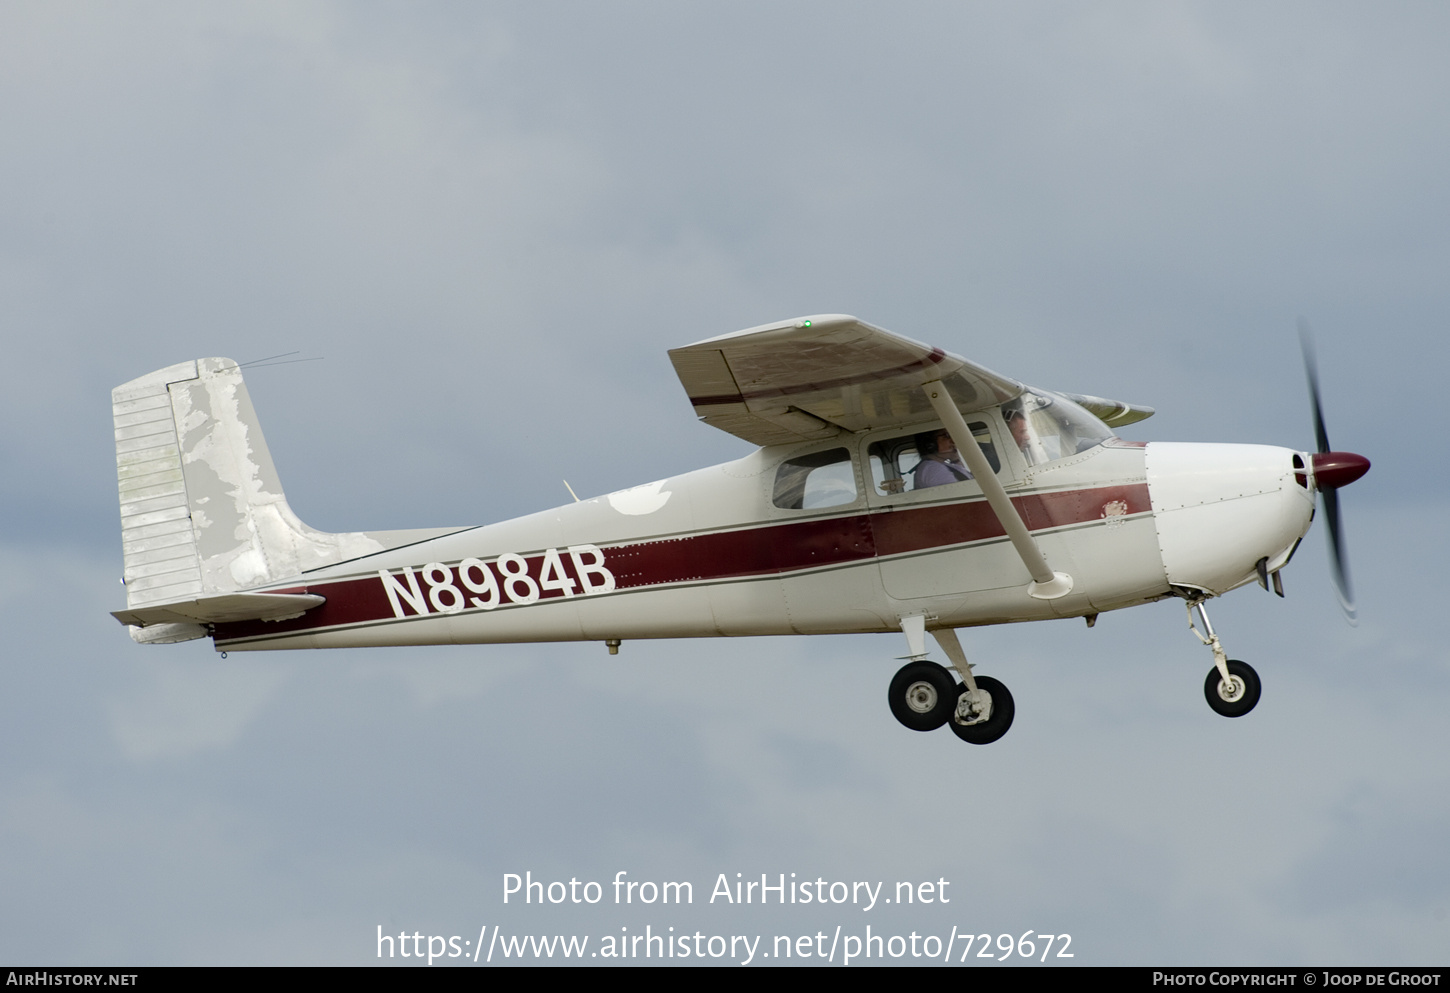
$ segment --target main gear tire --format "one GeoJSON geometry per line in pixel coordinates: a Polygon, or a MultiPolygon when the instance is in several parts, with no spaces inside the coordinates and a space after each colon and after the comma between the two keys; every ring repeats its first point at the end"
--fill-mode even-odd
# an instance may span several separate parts
{"type": "Polygon", "coordinates": [[[889,702],[892,713],[903,726],[916,731],[933,731],[949,720],[956,706],[958,685],[950,672],[938,664],[926,661],[910,662],[900,669],[890,683],[889,702]]]}
{"type": "MultiPolygon", "coordinates": [[[[1015,704],[1011,693],[1003,683],[989,676],[973,676],[978,687],[991,696],[991,713],[987,720],[978,724],[966,725],[959,724],[956,719],[955,698],[952,716],[947,723],[961,740],[974,744],[988,744],[996,741],[1006,734],[1012,724],[1015,714],[1015,704]]],[[[958,686],[958,696],[968,693],[967,686],[958,686]]]]}

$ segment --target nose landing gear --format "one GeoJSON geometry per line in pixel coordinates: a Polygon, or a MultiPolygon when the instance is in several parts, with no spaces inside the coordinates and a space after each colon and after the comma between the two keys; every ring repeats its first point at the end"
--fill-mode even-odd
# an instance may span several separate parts
{"type": "Polygon", "coordinates": [[[1233,718],[1248,714],[1258,703],[1261,692],[1261,684],[1255,669],[1241,661],[1228,659],[1210,622],[1202,599],[1189,599],[1187,606],[1189,627],[1202,643],[1212,650],[1215,662],[1206,679],[1204,691],[1209,707],[1222,716],[1233,718]],[[1194,618],[1195,610],[1202,622],[1203,631],[1199,630],[1194,618]]]}
{"type": "Polygon", "coordinates": [[[1226,681],[1216,667],[1208,673],[1204,690],[1208,704],[1216,713],[1229,718],[1242,716],[1252,710],[1259,700],[1261,687],[1258,675],[1251,666],[1236,660],[1226,660],[1226,666],[1230,675],[1226,681]]]}

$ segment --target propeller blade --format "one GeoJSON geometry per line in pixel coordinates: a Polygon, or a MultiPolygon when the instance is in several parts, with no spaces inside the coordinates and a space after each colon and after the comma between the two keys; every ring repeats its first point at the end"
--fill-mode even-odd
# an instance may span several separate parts
{"type": "Polygon", "coordinates": [[[1331,452],[1321,404],[1313,336],[1307,321],[1301,317],[1299,321],[1299,334],[1312,407],[1317,448],[1317,453],[1313,461],[1316,470],[1323,469],[1323,479],[1316,478],[1316,487],[1323,504],[1331,568],[1341,609],[1348,623],[1357,627],[1357,612],[1352,592],[1339,507],[1337,488],[1359,478],[1369,467],[1368,459],[1348,453],[1333,453],[1333,457],[1325,457],[1331,452]]]}
{"type": "Polygon", "coordinates": [[[1344,544],[1337,489],[1326,489],[1319,492],[1323,502],[1328,540],[1330,562],[1340,606],[1347,621],[1353,626],[1357,626],[1357,613],[1352,590],[1344,544]]]}
{"type": "Polygon", "coordinates": [[[1323,453],[1331,451],[1327,436],[1320,398],[1318,382],[1317,364],[1312,333],[1307,321],[1302,316],[1299,320],[1299,334],[1312,407],[1317,448],[1318,452],[1323,453]]]}

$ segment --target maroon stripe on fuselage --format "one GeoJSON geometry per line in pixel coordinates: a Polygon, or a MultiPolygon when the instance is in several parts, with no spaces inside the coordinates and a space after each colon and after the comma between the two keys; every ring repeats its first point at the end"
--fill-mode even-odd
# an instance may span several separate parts
{"type": "MultiPolygon", "coordinates": [[[[246,621],[214,625],[214,639],[220,641],[260,637],[281,633],[304,631],[370,622],[395,617],[380,578],[375,573],[372,577],[313,584],[295,591],[323,596],[326,602],[298,617],[283,621],[246,621]]],[[[426,592],[427,586],[420,581],[420,587],[426,592]]]]}
{"type": "Polygon", "coordinates": [[[847,517],[808,521],[736,531],[721,532],[652,541],[606,549],[606,564],[615,575],[618,588],[632,588],[677,582],[736,578],[780,572],[787,572],[872,558],[876,554],[871,531],[871,519],[866,514],[847,517]]]}
{"type": "MultiPolygon", "coordinates": [[[[935,506],[873,515],[871,520],[878,556],[888,556],[1002,537],[1006,532],[984,499],[969,503],[935,506]]],[[[1011,498],[1029,530],[1037,531],[1105,519],[1110,505],[1118,503],[1112,510],[1119,514],[1135,514],[1152,510],[1146,484],[1125,485],[1025,495],[1011,498]]]]}
{"type": "MultiPolygon", "coordinates": [[[[924,507],[882,509],[877,512],[646,541],[604,548],[605,565],[615,577],[617,590],[633,590],[682,582],[715,581],[784,574],[1000,538],[1006,533],[988,506],[981,498],[970,502],[924,507]]],[[[278,622],[250,621],[215,625],[216,640],[226,641],[396,619],[381,579],[374,575],[288,589],[323,596],[327,602],[297,618],[278,622]]],[[[1146,483],[1022,495],[1012,500],[1030,530],[1037,531],[1089,523],[1113,516],[1150,512],[1151,504],[1146,483]]],[[[530,577],[540,578],[543,554],[527,556],[530,577]]],[[[461,583],[456,565],[448,567],[451,584],[466,596],[475,595],[461,583]]],[[[413,566],[421,593],[429,596],[421,562],[413,566]]],[[[563,598],[561,590],[541,591],[540,601],[563,598]]],[[[405,618],[434,615],[432,603],[428,615],[416,615],[405,605],[405,618]]],[[[573,579],[569,558],[560,556],[573,579]]]]}

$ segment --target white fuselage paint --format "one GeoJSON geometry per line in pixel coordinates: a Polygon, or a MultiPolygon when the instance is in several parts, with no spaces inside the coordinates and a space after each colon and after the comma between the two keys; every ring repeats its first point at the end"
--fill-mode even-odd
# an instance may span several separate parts
{"type": "MultiPolygon", "coordinates": [[[[1032,528],[1050,564],[1074,577],[1073,593],[1053,601],[1034,600],[1025,590],[1030,577],[1004,535],[831,563],[757,575],[710,576],[712,563],[701,562],[701,576],[655,585],[592,590],[528,603],[486,595],[487,607],[454,608],[454,596],[393,597],[398,615],[339,626],[217,640],[227,650],[875,632],[899,630],[901,616],[925,612],[930,627],[957,627],[1086,615],[1145,603],[1172,594],[1170,583],[1220,593],[1255,579],[1255,562],[1268,557],[1270,570],[1282,565],[1311,522],[1313,493],[1295,482],[1291,450],[1263,446],[1153,443],[1145,447],[1104,446],[1045,467],[1004,470],[1013,499],[1068,495],[1082,503],[1073,522],[1032,528]],[[1136,511],[1110,494],[1110,487],[1147,490],[1136,511]]],[[[857,502],[821,512],[779,509],[770,502],[776,467],[805,449],[798,445],[760,449],[743,459],[650,484],[651,510],[634,497],[599,497],[507,522],[459,532],[315,570],[272,589],[366,580],[386,587],[379,573],[423,572],[433,562],[454,570],[467,559],[496,564],[503,558],[558,550],[558,560],[574,570],[567,548],[603,547],[615,563],[619,550],[781,525],[854,518],[879,528],[893,516],[935,507],[951,513],[962,497],[881,496],[859,475],[857,502]]],[[[866,441],[857,439],[857,471],[865,462],[866,441]]],[[[979,491],[966,497],[968,505],[982,501],[979,491]]]]}
{"type": "Polygon", "coordinates": [[[1294,451],[1271,446],[1230,444],[1153,443],[1147,446],[1145,467],[1164,568],[1170,583],[1221,594],[1256,579],[1256,562],[1267,557],[1271,573],[1284,564],[1313,519],[1314,493],[1295,480],[1294,451]]]}

